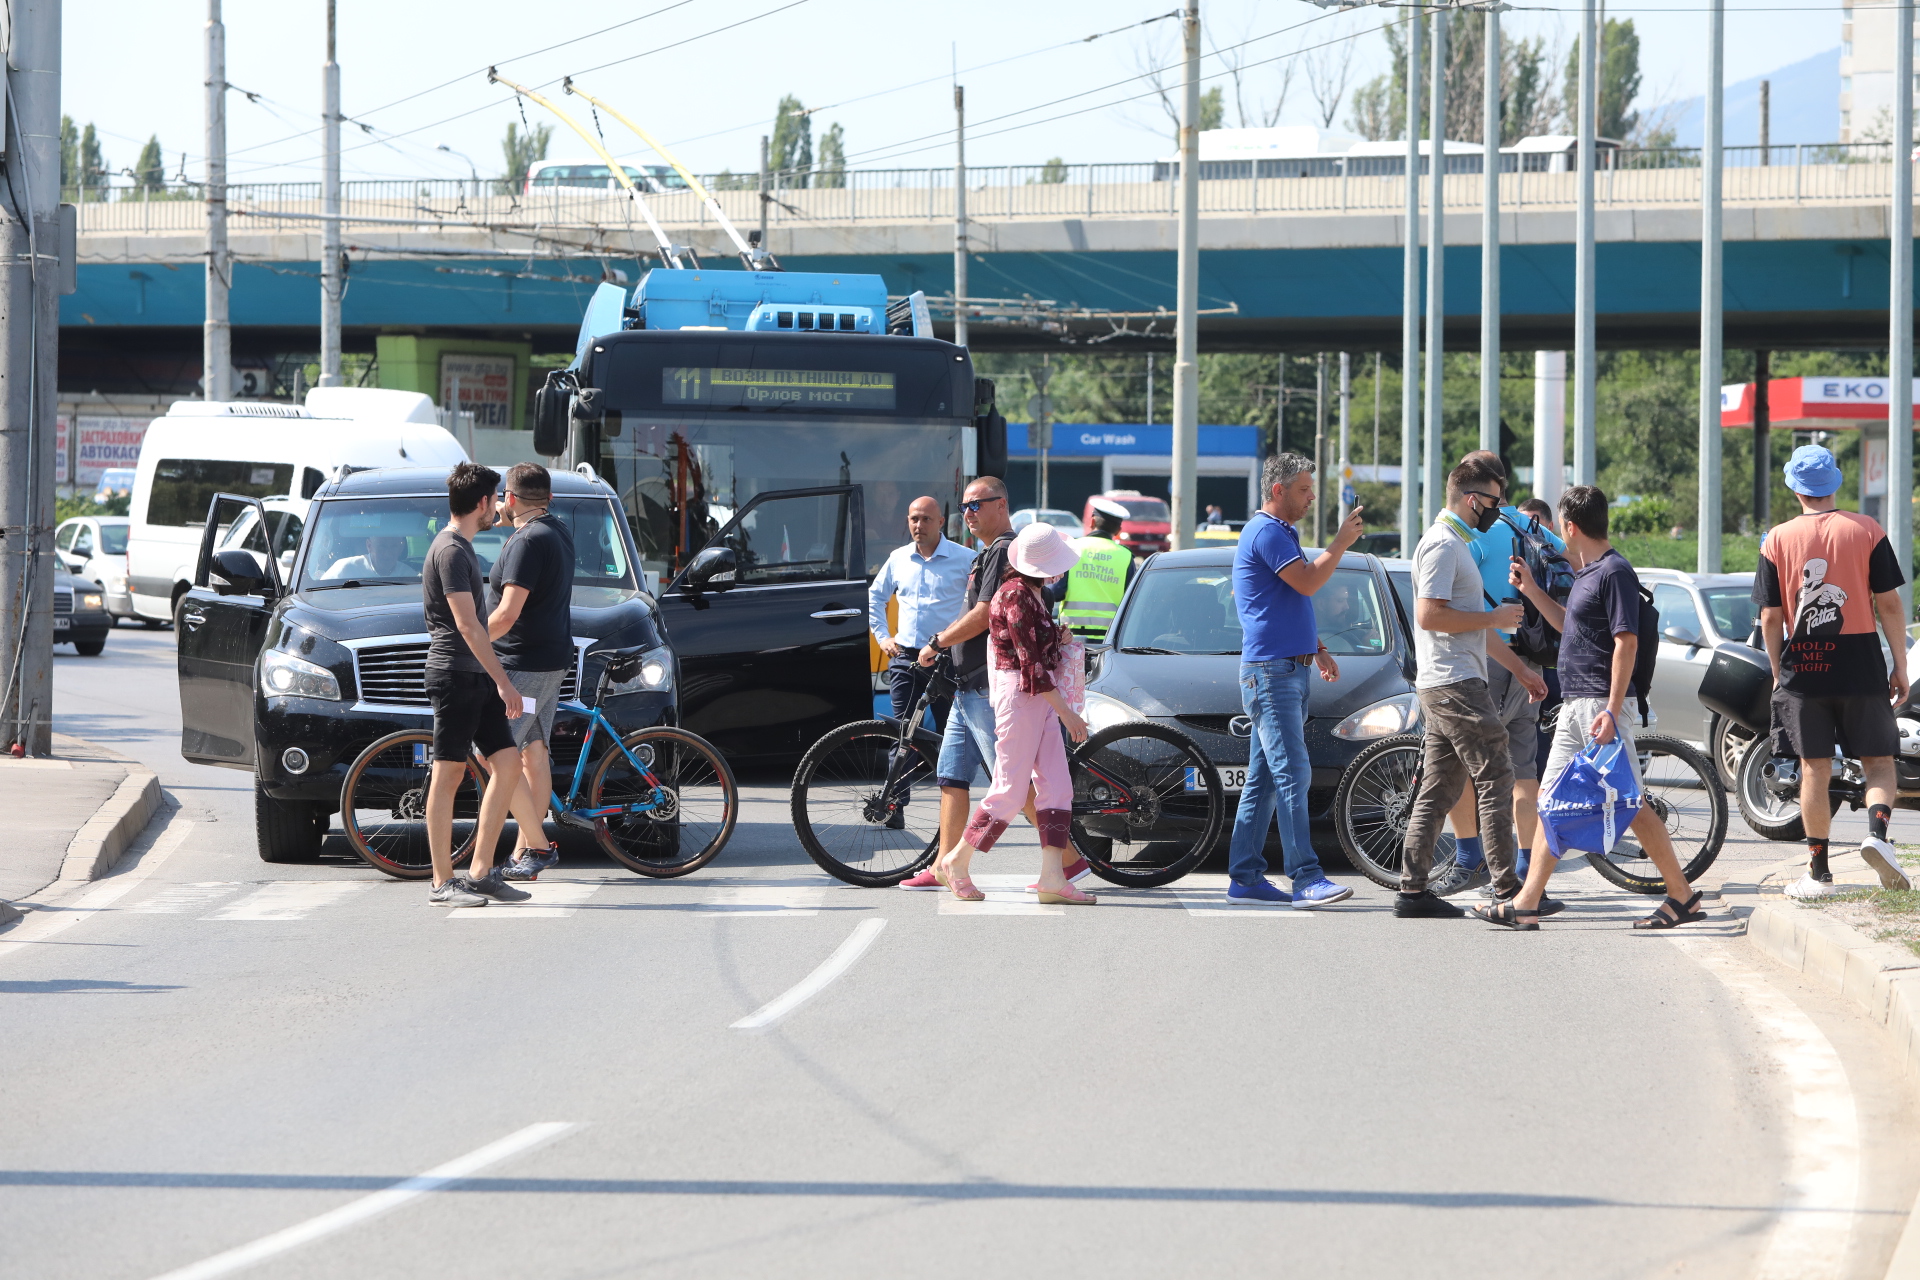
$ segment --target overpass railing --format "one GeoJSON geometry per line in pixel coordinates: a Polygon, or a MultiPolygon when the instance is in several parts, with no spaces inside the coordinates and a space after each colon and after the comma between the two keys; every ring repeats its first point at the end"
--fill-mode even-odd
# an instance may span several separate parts
{"type": "MultiPolygon", "coordinates": [[[[350,227],[422,230],[469,227],[528,230],[643,228],[622,192],[571,186],[523,192],[497,180],[387,179],[343,183],[343,222],[350,227]]],[[[1178,205],[1177,165],[1166,163],[1050,164],[969,168],[967,215],[983,221],[1173,216],[1178,205]]],[[[1400,212],[1405,205],[1402,156],[1321,156],[1305,160],[1202,162],[1201,213],[1216,216],[1400,212]]],[[[1893,155],[1889,143],[1726,147],[1722,189],[1726,205],[1777,205],[1884,200],[1891,196],[1893,155]]],[[[951,167],[784,174],[769,193],[768,222],[777,225],[949,221],[955,216],[951,167]]],[[[65,189],[64,198],[79,205],[80,230],[92,234],[198,233],[205,225],[204,194],[195,186],[115,185],[65,189]]],[[[1690,147],[1603,152],[1594,194],[1600,207],[1698,206],[1701,186],[1700,151],[1690,147]]],[[[316,230],[321,209],[319,183],[235,184],[228,189],[235,232],[316,230]]],[[[1574,207],[1578,180],[1562,154],[1505,156],[1500,199],[1505,210],[1574,207]]],[[[1446,208],[1473,212],[1482,206],[1480,155],[1448,155],[1441,183],[1446,208]]],[[[730,217],[744,227],[758,223],[761,198],[751,174],[705,177],[730,217]]],[[[653,193],[647,198],[661,224],[682,229],[707,225],[710,216],[688,190],[653,193]]],[[[1432,181],[1422,178],[1422,206],[1431,198],[1432,181]]]]}

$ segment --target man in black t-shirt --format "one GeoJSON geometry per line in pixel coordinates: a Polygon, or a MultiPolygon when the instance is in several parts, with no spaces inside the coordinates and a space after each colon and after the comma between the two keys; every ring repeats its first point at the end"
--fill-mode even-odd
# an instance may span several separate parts
{"type": "Polygon", "coordinates": [[[432,763],[425,817],[432,868],[431,903],[444,906],[483,907],[491,900],[518,901],[532,896],[506,882],[492,865],[495,847],[520,776],[520,760],[509,721],[521,717],[520,697],[492,650],[484,619],[483,575],[471,538],[495,524],[495,493],[500,477],[490,469],[465,461],[453,468],[447,479],[451,520],[431,542],[422,570],[424,612],[429,638],[424,680],[434,718],[432,763]],[[456,796],[466,777],[468,752],[475,746],[488,761],[491,776],[480,805],[470,871],[456,878],[452,866],[452,826],[456,796]]]}
{"type": "Polygon", "coordinates": [[[562,683],[577,661],[571,626],[571,601],[575,562],[574,545],[569,527],[551,511],[551,479],[545,467],[521,462],[508,471],[502,514],[515,528],[494,564],[488,630],[507,676],[531,707],[515,727],[526,784],[513,805],[518,829],[516,855],[502,873],[509,880],[531,880],[558,861],[558,844],[545,839],[543,826],[552,789],[549,741],[562,683]]]}

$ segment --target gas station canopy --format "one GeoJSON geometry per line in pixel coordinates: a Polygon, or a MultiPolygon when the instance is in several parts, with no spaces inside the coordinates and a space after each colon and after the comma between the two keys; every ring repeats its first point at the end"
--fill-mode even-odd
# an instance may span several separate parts
{"type": "MultiPolygon", "coordinates": [[[[1887,421],[1888,377],[1805,377],[1769,379],[1769,427],[1788,430],[1834,430],[1857,429],[1868,423],[1887,421]]],[[[1721,393],[1722,427],[1752,428],[1754,416],[1755,383],[1724,385],[1721,393]]],[[[1920,378],[1914,379],[1916,421],[1920,421],[1920,378]]]]}

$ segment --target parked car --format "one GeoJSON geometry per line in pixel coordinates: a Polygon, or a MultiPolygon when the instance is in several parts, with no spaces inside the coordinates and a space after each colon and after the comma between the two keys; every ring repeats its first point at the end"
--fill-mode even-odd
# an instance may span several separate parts
{"type": "MultiPolygon", "coordinates": [[[[1238,677],[1242,636],[1230,586],[1234,547],[1220,546],[1157,554],[1148,560],[1125,596],[1107,645],[1095,646],[1088,686],[1088,721],[1096,729],[1124,719],[1144,718],[1175,726],[1196,740],[1219,769],[1223,786],[1235,793],[1244,786],[1251,726],[1243,712],[1238,677]]],[[[1348,764],[1369,744],[1417,726],[1420,708],[1414,695],[1411,633],[1395,602],[1394,590],[1378,558],[1347,552],[1328,584],[1312,598],[1320,635],[1341,668],[1334,684],[1312,677],[1306,735],[1312,766],[1309,803],[1314,820],[1329,818],[1336,786],[1348,764]]]]}
{"type": "MultiPolygon", "coordinates": [[[[242,497],[203,517],[201,563],[181,604],[178,664],[184,758],[245,771],[254,775],[257,851],[268,862],[298,861],[314,855],[338,802],[345,773],[364,746],[391,731],[431,725],[424,670],[427,643],[419,570],[430,541],[448,519],[444,468],[356,471],[317,489],[287,573],[261,534],[257,547],[245,521],[272,530],[275,515],[258,498],[242,497]],[[377,559],[390,567],[376,576],[355,567],[377,559]],[[240,544],[212,550],[222,529],[240,544]]],[[[665,684],[650,684],[645,674],[615,688],[604,708],[619,732],[678,721],[678,676],[660,607],[641,587],[631,534],[611,487],[597,479],[555,471],[553,511],[572,528],[576,551],[572,607],[575,659],[561,696],[594,686],[602,665],[587,652],[602,647],[649,647],[667,657],[665,684]]],[[[580,751],[586,718],[561,712],[552,739],[555,776],[564,788],[580,751]]],[[[497,528],[474,539],[484,568],[496,560],[507,532],[497,528]]]]}
{"type": "Polygon", "coordinates": [[[104,604],[111,618],[136,618],[127,584],[129,520],[125,517],[102,516],[73,518],[59,524],[55,534],[55,553],[63,568],[76,577],[92,582],[104,594],[104,604]]]}
{"type": "Polygon", "coordinates": [[[104,651],[107,633],[113,623],[104,606],[103,592],[96,584],[56,569],[54,586],[53,644],[72,643],[81,656],[98,656],[104,651]]]}
{"type": "MultiPolygon", "coordinates": [[[[563,187],[620,191],[622,187],[611,168],[602,161],[589,159],[540,161],[530,167],[523,183],[523,195],[563,187]]],[[[638,189],[648,194],[688,189],[685,180],[669,165],[623,166],[625,173],[638,189]]]]}
{"type": "Polygon", "coordinates": [[[1362,534],[1355,542],[1351,550],[1387,558],[1399,557],[1401,553],[1401,534],[1396,531],[1378,531],[1362,534]]]}
{"type": "Polygon", "coordinates": [[[1023,528],[1037,520],[1061,530],[1070,536],[1077,536],[1083,532],[1082,521],[1070,511],[1050,508],[1023,508],[1013,513],[1011,519],[1012,526],[1016,531],[1023,528]]]}
{"type": "MultiPolygon", "coordinates": [[[[1117,489],[1093,496],[1113,501],[1126,508],[1129,513],[1116,540],[1139,556],[1167,550],[1170,546],[1171,514],[1166,502],[1162,499],[1141,494],[1138,490],[1117,489]]],[[[1081,528],[1090,532],[1094,527],[1094,513],[1091,496],[1082,511],[1081,528]]]]}
{"type": "Polygon", "coordinates": [[[1700,745],[1720,770],[1722,781],[1730,785],[1738,759],[1751,735],[1703,706],[1698,698],[1699,687],[1716,651],[1733,646],[1746,647],[1758,617],[1751,600],[1754,573],[1703,574],[1651,568],[1636,570],[1660,614],[1661,642],[1649,705],[1663,733],[1700,745]]]}

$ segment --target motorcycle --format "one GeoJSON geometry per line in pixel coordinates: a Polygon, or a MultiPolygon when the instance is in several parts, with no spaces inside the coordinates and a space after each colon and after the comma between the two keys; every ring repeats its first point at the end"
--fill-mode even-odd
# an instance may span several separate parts
{"type": "MultiPolygon", "coordinates": [[[[1800,802],[1800,760],[1783,754],[1784,742],[1777,744],[1771,718],[1772,668],[1765,651],[1751,644],[1725,647],[1715,655],[1698,691],[1700,702],[1735,729],[1751,736],[1733,766],[1732,790],[1744,821],[1757,834],[1769,840],[1801,840],[1805,834],[1800,802]]],[[[1898,741],[1896,808],[1920,809],[1920,696],[1918,692],[1897,710],[1898,741]]],[[[1865,776],[1860,762],[1836,751],[1827,800],[1833,814],[1845,803],[1856,811],[1866,806],[1865,776]]]]}

